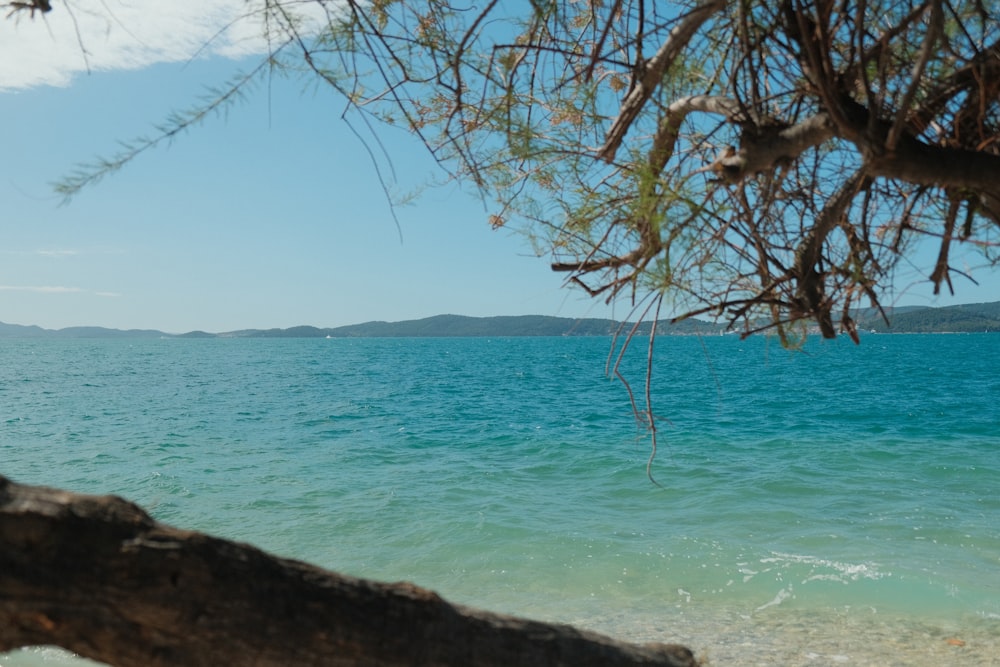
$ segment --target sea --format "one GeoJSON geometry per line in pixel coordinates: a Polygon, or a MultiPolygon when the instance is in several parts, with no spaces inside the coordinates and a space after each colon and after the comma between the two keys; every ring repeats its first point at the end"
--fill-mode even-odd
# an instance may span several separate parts
{"type": "MultiPolygon", "coordinates": [[[[7,339],[0,346],[0,473],[18,482],[128,498],[170,525],[216,534],[347,574],[385,581],[411,581],[463,605],[590,629],[629,642],[682,642],[714,667],[729,665],[1000,665],[1000,334],[869,335],[860,342],[811,340],[789,351],[767,336],[657,337],[648,362],[649,338],[635,338],[626,350],[612,337],[209,339],[7,339]],[[648,395],[656,418],[656,452],[646,425],[636,419],[630,395],[643,409],[648,395]],[[608,372],[617,366],[630,388],[608,372]]],[[[38,647],[0,655],[1,667],[88,664],[57,649],[38,647]]]]}

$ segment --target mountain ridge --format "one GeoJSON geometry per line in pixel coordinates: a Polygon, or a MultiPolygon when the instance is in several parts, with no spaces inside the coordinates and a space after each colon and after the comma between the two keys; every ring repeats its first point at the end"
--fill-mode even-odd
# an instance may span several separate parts
{"type": "MultiPolygon", "coordinates": [[[[213,333],[198,330],[180,334],[172,334],[150,329],[115,329],[99,327],[77,326],[54,330],[37,326],[0,323],[0,338],[347,338],[373,337],[590,336],[607,336],[632,331],[633,323],[599,318],[574,318],[537,315],[474,317],[450,314],[442,314],[425,318],[392,322],[374,321],[329,328],[304,325],[287,328],[250,329],[213,333]]],[[[875,309],[861,309],[852,314],[860,330],[871,333],[951,333],[1000,332],[1000,301],[941,307],[911,306],[885,309],[891,323],[888,325],[875,309]]],[[[658,321],[657,335],[718,335],[727,332],[724,324],[695,319],[688,319],[672,324],[667,320],[658,321]]],[[[649,335],[651,323],[645,322],[634,328],[637,335],[649,335]]]]}

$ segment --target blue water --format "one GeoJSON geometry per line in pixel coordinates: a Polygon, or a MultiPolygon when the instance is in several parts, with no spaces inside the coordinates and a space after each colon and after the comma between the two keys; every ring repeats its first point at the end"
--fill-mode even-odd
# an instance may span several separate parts
{"type": "MultiPolygon", "coordinates": [[[[416,582],[456,602],[542,619],[574,623],[631,641],[683,641],[716,664],[1000,664],[1000,637],[1000,335],[868,335],[858,347],[847,341],[811,341],[802,352],[788,352],[767,338],[658,338],[651,391],[659,421],[659,450],[651,471],[659,486],[645,476],[651,441],[634,419],[626,390],[604,374],[610,338],[5,340],[0,348],[0,473],[20,482],[126,496],[168,523],[253,543],[265,549],[358,576],[416,582]]],[[[621,367],[641,397],[646,351],[643,338],[621,367]]],[[[35,660],[69,662],[64,656],[37,653],[0,657],[3,667],[35,660]]]]}

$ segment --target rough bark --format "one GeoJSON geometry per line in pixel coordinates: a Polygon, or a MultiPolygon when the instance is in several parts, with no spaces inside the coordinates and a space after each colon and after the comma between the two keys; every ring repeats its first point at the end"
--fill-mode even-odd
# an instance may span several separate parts
{"type": "Polygon", "coordinates": [[[893,153],[871,159],[868,166],[869,174],[916,184],[955,189],[962,189],[994,196],[1000,195],[1000,156],[980,151],[934,146],[910,139],[901,141],[893,153]]]}
{"type": "MultiPolygon", "coordinates": [[[[876,128],[877,142],[867,138],[858,145],[859,153],[869,155],[866,167],[867,174],[911,183],[946,188],[957,188],[1000,196],[1000,155],[960,148],[928,145],[908,135],[898,141],[895,150],[888,152],[882,150],[886,135],[891,131],[889,124],[881,121],[876,128]]],[[[781,163],[798,159],[802,153],[835,137],[850,139],[840,135],[827,113],[821,112],[789,127],[760,128],[756,133],[742,132],[740,150],[721,158],[708,168],[718,172],[727,182],[737,182],[756,173],[774,170],[781,163]]],[[[674,145],[680,133],[680,125],[691,112],[702,112],[725,116],[732,122],[740,122],[742,112],[734,99],[719,96],[697,95],[680,99],[669,105],[655,137],[650,163],[656,173],[662,170],[674,151],[674,145]]],[[[869,123],[867,111],[855,103],[852,107],[856,129],[850,136],[861,136],[869,123]]]]}
{"type": "Polygon", "coordinates": [[[789,163],[799,158],[802,153],[834,137],[834,128],[827,114],[820,113],[789,127],[774,126],[754,128],[752,132],[742,131],[740,149],[734,155],[722,158],[713,168],[728,182],[737,182],[760,172],[772,171],[783,163],[789,163]]]}
{"type": "Polygon", "coordinates": [[[20,485],[0,476],[0,652],[27,645],[54,644],[84,656],[118,666],[285,665],[659,665],[692,667],[698,664],[688,649],[677,645],[630,645],[568,626],[535,622],[452,605],[432,592],[407,583],[385,584],[339,575],[304,563],[272,556],[253,547],[160,524],[135,505],[114,496],[87,496],[46,488],[20,485]]]}

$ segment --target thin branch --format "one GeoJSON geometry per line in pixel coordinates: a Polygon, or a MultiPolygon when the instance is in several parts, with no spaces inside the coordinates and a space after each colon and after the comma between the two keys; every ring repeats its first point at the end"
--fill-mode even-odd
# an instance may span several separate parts
{"type": "Polygon", "coordinates": [[[143,137],[124,144],[124,150],[112,157],[98,159],[95,163],[80,165],[74,174],[55,184],[54,189],[62,196],[64,204],[87,186],[93,185],[107,175],[120,169],[143,153],[173,139],[179,134],[201,123],[211,114],[217,113],[240,100],[247,86],[268,68],[269,59],[264,59],[253,69],[234,78],[223,88],[213,92],[213,97],[206,103],[183,112],[174,114],[162,125],[157,127],[158,133],[151,138],[143,137]]]}
{"type": "Polygon", "coordinates": [[[715,14],[725,8],[726,0],[704,0],[701,4],[684,17],[674,28],[656,54],[646,63],[636,81],[634,87],[622,103],[620,112],[607,133],[604,145],[599,151],[598,156],[607,162],[611,163],[627,132],[653,93],[659,86],[666,71],[686,47],[697,31],[715,14]]]}
{"type": "Polygon", "coordinates": [[[950,294],[955,295],[950,276],[948,260],[950,252],[950,245],[953,235],[956,220],[961,201],[956,198],[950,202],[948,211],[945,217],[944,228],[935,267],[930,277],[934,287],[934,294],[939,295],[941,283],[946,281],[950,294]]]}
{"type": "Polygon", "coordinates": [[[802,315],[815,317],[825,338],[835,338],[836,334],[830,321],[830,305],[827,301],[824,288],[822,270],[818,268],[821,258],[821,252],[828,235],[842,219],[857,193],[866,187],[870,179],[862,167],[843,183],[837,192],[828,202],[812,227],[800,243],[797,252],[793,274],[797,277],[796,300],[802,315]]]}
{"type": "Polygon", "coordinates": [[[647,353],[647,363],[644,387],[645,411],[645,419],[647,423],[651,441],[651,449],[646,468],[647,477],[654,485],[662,487],[652,474],[652,466],[658,450],[657,428],[656,421],[652,406],[652,385],[654,349],[663,297],[662,292],[655,300],[656,305],[650,332],[647,353]]]}
{"type": "Polygon", "coordinates": [[[895,119],[886,139],[885,148],[890,152],[894,151],[904,129],[908,114],[910,105],[920,85],[921,78],[926,67],[933,54],[937,42],[942,31],[943,15],[941,0],[931,0],[931,14],[927,23],[927,28],[919,59],[914,65],[911,76],[911,83],[899,105],[895,119]]]}

